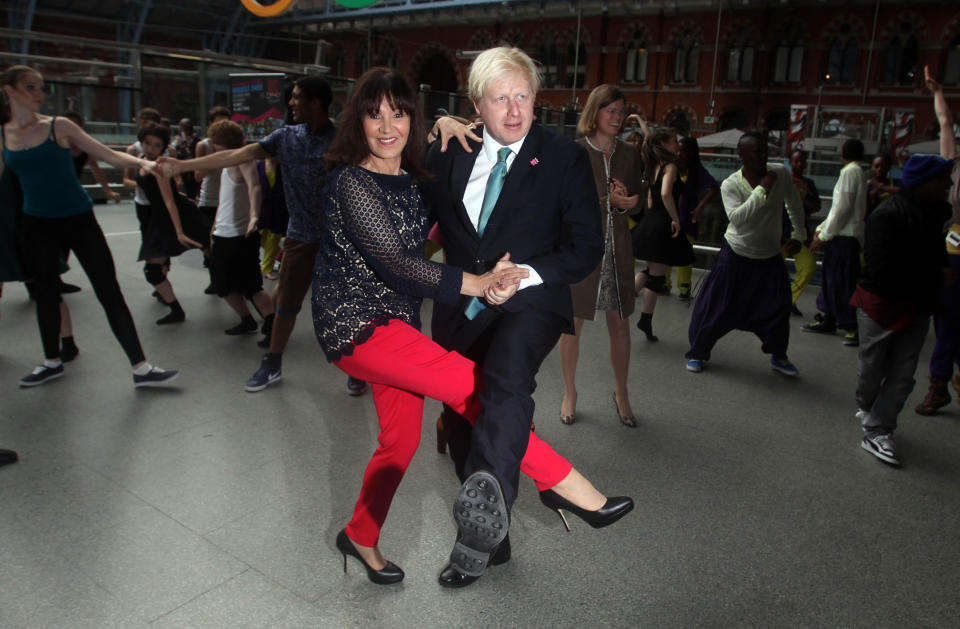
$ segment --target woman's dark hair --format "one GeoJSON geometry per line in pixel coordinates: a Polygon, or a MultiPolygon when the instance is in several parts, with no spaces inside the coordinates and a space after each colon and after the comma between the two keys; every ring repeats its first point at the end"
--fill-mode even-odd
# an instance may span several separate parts
{"type": "Polygon", "coordinates": [[[690,136],[685,136],[680,141],[680,152],[685,156],[685,161],[684,166],[688,184],[696,188],[699,183],[698,179],[701,165],[698,143],[696,139],[690,136]]]}
{"type": "Polygon", "coordinates": [[[12,114],[6,93],[1,86],[8,86],[15,87],[23,76],[30,73],[39,74],[36,70],[28,66],[22,65],[14,65],[6,69],[0,76],[0,124],[6,124],[11,119],[12,114]]]}
{"type": "Polygon", "coordinates": [[[164,151],[170,143],[170,131],[168,127],[151,122],[138,131],[138,140],[142,141],[148,136],[152,136],[162,140],[164,151]]]}
{"type": "Polygon", "coordinates": [[[378,113],[382,102],[385,98],[391,107],[410,117],[410,129],[406,144],[401,152],[401,167],[418,180],[425,180],[431,177],[422,162],[426,145],[426,133],[423,115],[419,107],[416,93],[404,75],[387,68],[371,68],[361,76],[353,89],[341,115],[336,136],[326,153],[328,171],[339,165],[357,165],[366,160],[370,152],[363,124],[365,116],[378,113]]]}
{"type": "Polygon", "coordinates": [[[650,136],[645,141],[641,150],[645,171],[644,176],[651,186],[653,185],[658,168],[676,161],[676,156],[664,147],[663,144],[672,137],[676,138],[677,132],[675,128],[660,128],[655,131],[651,132],[650,136]]]}

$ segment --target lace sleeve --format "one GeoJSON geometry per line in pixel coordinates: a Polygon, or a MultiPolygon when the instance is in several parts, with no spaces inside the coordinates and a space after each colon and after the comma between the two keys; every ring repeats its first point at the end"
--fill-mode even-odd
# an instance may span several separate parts
{"type": "MultiPolygon", "coordinates": [[[[344,232],[368,263],[390,288],[399,293],[451,303],[458,299],[462,280],[462,271],[454,267],[429,261],[422,256],[423,234],[418,234],[419,246],[410,248],[412,229],[401,233],[391,216],[387,195],[370,176],[356,169],[345,169],[337,180],[336,195],[341,214],[344,232]],[[411,248],[420,252],[412,254],[411,248]]],[[[423,212],[422,203],[417,203],[418,207],[404,208],[409,211],[423,212]]]]}

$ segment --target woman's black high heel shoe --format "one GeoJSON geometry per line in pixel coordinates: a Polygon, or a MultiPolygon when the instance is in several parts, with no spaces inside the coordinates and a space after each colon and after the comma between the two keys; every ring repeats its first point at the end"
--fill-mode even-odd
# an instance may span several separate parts
{"type": "Polygon", "coordinates": [[[397,566],[388,560],[385,567],[381,570],[377,570],[371,567],[362,557],[346,534],[344,529],[337,535],[336,542],[336,546],[343,556],[345,574],[347,565],[346,556],[350,555],[358,559],[366,569],[369,580],[376,584],[390,584],[397,583],[403,580],[404,576],[404,572],[397,566]]]}
{"type": "Polygon", "coordinates": [[[563,498],[551,489],[538,492],[540,501],[548,508],[557,512],[568,532],[570,531],[569,525],[561,509],[577,516],[594,528],[601,528],[614,523],[632,510],[634,506],[633,500],[628,497],[609,497],[601,508],[595,511],[591,511],[580,508],[563,498]]]}

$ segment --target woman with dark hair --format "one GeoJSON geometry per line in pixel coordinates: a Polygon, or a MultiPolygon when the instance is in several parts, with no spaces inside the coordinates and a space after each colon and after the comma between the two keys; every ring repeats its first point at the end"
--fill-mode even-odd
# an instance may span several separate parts
{"type": "MultiPolygon", "coordinates": [[[[381,556],[377,543],[392,500],[419,443],[425,395],[440,400],[472,421],[479,411],[475,364],[459,354],[445,350],[419,331],[422,298],[453,302],[462,294],[482,298],[490,288],[516,284],[529,273],[509,263],[507,254],[495,269],[479,276],[424,258],[424,247],[430,225],[418,185],[429,176],[421,162],[426,142],[424,123],[413,88],[401,74],[385,68],[372,68],[358,80],[341,117],[338,132],[326,155],[330,171],[324,191],[323,241],[315,263],[312,299],[314,329],[327,358],[347,374],[370,383],[380,425],[379,443],[366,469],[352,519],[335,539],[342,556],[353,555],[365,566],[369,580],[382,585],[402,581],[404,571],[381,556]]],[[[607,499],[547,445],[531,433],[522,468],[541,488],[541,500],[555,508],[559,505],[597,527],[613,523],[634,506],[630,498],[607,499]]],[[[502,543],[490,560],[493,565],[509,560],[509,546],[502,543]]]]}
{"type": "Polygon", "coordinates": [[[635,280],[636,291],[642,294],[641,315],[636,327],[644,332],[648,341],[658,341],[657,337],[652,333],[652,318],[658,294],[665,284],[665,274],[667,267],[689,265],[693,260],[692,244],[682,235],[677,203],[682,189],[676,162],[679,146],[676,130],[670,128],[656,130],[646,138],[642,150],[646,180],[650,182],[648,204],[643,217],[633,234],[633,252],[635,257],[647,262],[648,266],[637,274],[635,280]]]}
{"type": "Polygon", "coordinates": [[[24,239],[31,273],[34,277],[37,317],[46,360],[19,383],[24,387],[32,387],[63,375],[60,346],[59,275],[60,250],[66,245],[73,251],[87,275],[106,314],[112,330],[123,348],[133,368],[133,380],[136,387],[163,385],[177,376],[178,371],[167,371],[154,367],[145,359],[132,318],[120,290],[111,253],[92,210],[92,201],[76,178],[70,150],[73,146],[96,158],[120,168],[154,168],[153,163],[111,150],[89,136],[68,119],[43,116],[38,113],[43,103],[43,77],[27,66],[13,66],[0,75],[0,85],[8,107],[0,132],[4,165],[18,177],[24,196],[24,239]]]}
{"type": "MultiPolygon", "coordinates": [[[[680,218],[681,230],[688,241],[692,244],[698,235],[700,219],[706,206],[719,194],[719,185],[702,164],[699,153],[699,145],[695,138],[687,136],[680,140],[680,149],[677,163],[680,180],[682,184],[680,197],[678,201],[678,214],[680,218]]],[[[689,300],[691,295],[692,275],[692,265],[688,264],[677,268],[678,297],[682,300],[689,300]]],[[[667,283],[669,287],[669,268],[667,274],[667,283]]]]}
{"type": "Polygon", "coordinates": [[[584,135],[578,141],[588,152],[601,208],[601,221],[605,234],[604,254],[600,264],[587,278],[571,287],[574,307],[574,334],[562,334],[558,343],[565,389],[560,411],[560,421],[568,425],[574,423],[577,397],[575,378],[579,352],[579,340],[584,320],[592,320],[598,310],[604,311],[610,342],[610,355],[615,378],[614,402],[620,423],[631,428],[637,425],[629,400],[627,381],[630,353],[630,337],[629,316],[634,312],[633,261],[628,215],[641,211],[640,199],[642,168],[639,155],[635,147],[617,138],[624,120],[625,94],[613,85],[602,85],[591,91],[578,123],[578,130],[584,135]]]}
{"type": "MultiPolygon", "coordinates": [[[[185,321],[185,313],[176,298],[164,267],[169,268],[171,257],[177,256],[190,248],[201,248],[208,254],[212,221],[201,212],[193,202],[178,192],[172,178],[163,172],[140,170],[136,173],[136,182],[146,195],[149,209],[138,259],[144,261],[144,275],[164,304],[170,308],[170,312],[156,321],[157,326],[185,321]]],[[[165,154],[170,138],[170,133],[167,127],[150,123],[139,131],[138,136],[146,159],[155,160],[165,154]]]]}

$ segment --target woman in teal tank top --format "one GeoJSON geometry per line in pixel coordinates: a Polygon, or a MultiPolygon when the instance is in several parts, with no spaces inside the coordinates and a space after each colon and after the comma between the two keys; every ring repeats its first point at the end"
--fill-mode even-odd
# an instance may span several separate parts
{"type": "Polygon", "coordinates": [[[133,320],[119,287],[112,256],[101,229],[92,211],[92,202],[75,175],[70,148],[83,150],[92,158],[107,162],[119,168],[153,168],[154,164],[110,149],[89,136],[68,119],[43,116],[38,113],[43,104],[43,77],[28,66],[11,66],[0,77],[3,97],[0,103],[0,137],[4,166],[17,176],[23,192],[24,215],[23,219],[25,259],[28,274],[34,277],[37,318],[45,356],[45,361],[19,382],[22,387],[36,386],[65,374],[60,354],[59,251],[66,245],[72,250],[86,273],[105,312],[111,328],[131,363],[135,387],[163,385],[177,376],[178,371],[158,369],[146,361],[133,320]]]}

